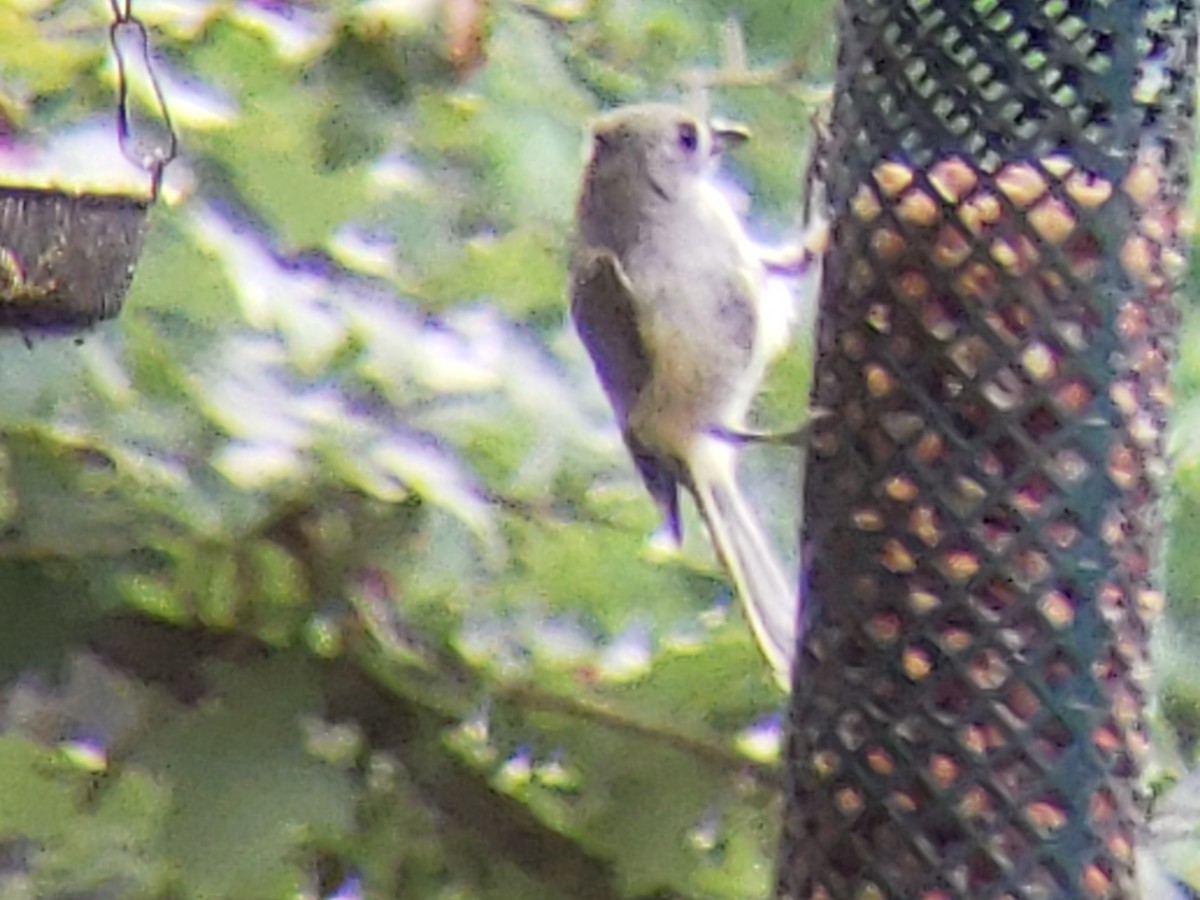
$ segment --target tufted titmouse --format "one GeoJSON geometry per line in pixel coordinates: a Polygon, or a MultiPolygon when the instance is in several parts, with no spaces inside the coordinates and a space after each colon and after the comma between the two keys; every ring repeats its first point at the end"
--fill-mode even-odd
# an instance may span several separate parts
{"type": "Polygon", "coordinates": [[[576,245],[571,264],[571,314],[615,413],[629,451],[673,538],[680,539],[679,485],[693,493],[717,552],[733,579],[759,645],[784,687],[789,686],[796,633],[799,578],[787,575],[736,481],[737,454],[745,417],[770,360],[789,340],[791,303],[770,302],[766,279],[772,270],[790,267],[781,257],[771,257],[752,242],[714,177],[720,152],[746,139],[744,129],[709,124],[683,109],[659,103],[621,108],[594,121],[591,150],[578,199],[576,245]]]}

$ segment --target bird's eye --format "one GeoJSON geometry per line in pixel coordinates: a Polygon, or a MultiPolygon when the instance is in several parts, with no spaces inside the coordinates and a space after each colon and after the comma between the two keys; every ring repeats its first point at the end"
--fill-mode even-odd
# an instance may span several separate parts
{"type": "Polygon", "coordinates": [[[699,144],[699,135],[698,130],[695,124],[691,122],[681,122],[678,127],[678,142],[680,147],[689,154],[694,152],[697,148],[699,144]]]}

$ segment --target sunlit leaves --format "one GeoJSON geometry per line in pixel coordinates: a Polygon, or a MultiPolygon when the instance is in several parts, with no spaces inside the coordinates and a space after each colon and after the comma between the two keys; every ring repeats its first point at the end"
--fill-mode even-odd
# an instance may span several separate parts
{"type": "MultiPolygon", "coordinates": [[[[780,704],[689,506],[685,549],[669,553],[647,540],[657,525],[580,345],[565,323],[565,268],[586,117],[615,101],[678,97],[725,64],[723,9],[665,3],[461,3],[483,43],[469,60],[443,2],[280,5],[195,0],[144,6],[184,150],[170,172],[122,318],[73,342],[1,339],[6,387],[0,395],[0,592],[6,594],[0,660],[8,675],[55,666],[100,613],[126,612],[207,638],[161,662],[179,682],[125,683],[131,729],[100,745],[69,715],[54,720],[66,739],[0,734],[0,824],[50,847],[31,868],[43,887],[119,885],[118,896],[240,897],[313,896],[508,898],[579,897],[570,878],[588,872],[598,898],[656,891],[738,899],[766,892],[774,843],[773,785],[758,731],[780,704]],[[348,666],[386,685],[387,715],[325,723],[338,686],[304,663],[348,666]],[[548,871],[523,858],[514,828],[576,855],[548,871]],[[399,752],[374,746],[387,727],[406,728],[399,752]]],[[[85,110],[111,115],[103,6],[62,5],[92,24],[64,37],[42,19],[0,14],[0,54],[4,110],[47,130],[85,110]]],[[[808,106],[789,85],[714,89],[712,109],[748,120],[760,138],[730,162],[765,239],[793,225],[808,106]]],[[[761,410],[766,423],[790,422],[806,400],[804,352],[782,366],[761,410]]],[[[762,3],[745,3],[746,35],[783,28],[762,3]]],[[[755,458],[772,474],[794,460],[764,451],[755,458]]],[[[29,694],[33,708],[55,707],[50,688],[29,694]]],[[[748,64],[776,60],[755,43],[748,64]]]]}
{"type": "MultiPolygon", "coordinates": [[[[98,42],[86,40],[81,34],[66,40],[70,27],[82,24],[80,16],[66,13],[56,22],[59,34],[51,36],[44,23],[36,23],[28,13],[19,7],[0,7],[0,46],[5,50],[0,56],[0,109],[10,120],[27,121],[28,105],[33,99],[67,89],[85,66],[98,60],[98,42]]],[[[102,33],[97,30],[94,37],[102,33]]]]}
{"type": "Polygon", "coordinates": [[[431,293],[444,303],[460,302],[480,290],[487,291],[479,299],[494,303],[507,314],[523,318],[539,312],[561,314],[561,300],[565,290],[564,268],[560,250],[545,231],[527,229],[512,231],[502,237],[477,237],[466,242],[461,257],[449,262],[444,273],[437,274],[428,286],[431,293]]]}

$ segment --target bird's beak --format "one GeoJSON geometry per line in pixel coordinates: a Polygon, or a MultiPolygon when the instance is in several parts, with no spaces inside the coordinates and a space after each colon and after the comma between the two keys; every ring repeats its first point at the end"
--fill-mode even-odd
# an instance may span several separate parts
{"type": "Polygon", "coordinates": [[[746,126],[739,123],[722,120],[713,120],[710,124],[712,135],[712,149],[714,154],[720,154],[737,147],[749,140],[751,136],[751,130],[746,126]]]}

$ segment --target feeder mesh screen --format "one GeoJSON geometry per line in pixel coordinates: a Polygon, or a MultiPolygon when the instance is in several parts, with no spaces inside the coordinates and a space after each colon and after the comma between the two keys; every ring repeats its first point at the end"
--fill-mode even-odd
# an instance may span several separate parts
{"type": "Polygon", "coordinates": [[[1195,17],[1191,3],[1060,0],[844,0],[827,177],[835,224],[822,294],[813,405],[834,412],[817,425],[806,472],[804,554],[809,597],[793,698],[788,801],[779,874],[780,895],[798,898],[1037,898],[1134,896],[1134,837],[1144,815],[1136,778],[1148,744],[1143,718],[1147,624],[1162,600],[1152,581],[1169,365],[1176,320],[1170,294],[1184,263],[1177,226],[1191,155],[1195,17]]]}

